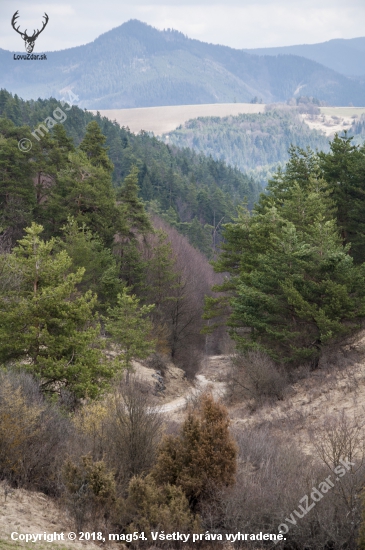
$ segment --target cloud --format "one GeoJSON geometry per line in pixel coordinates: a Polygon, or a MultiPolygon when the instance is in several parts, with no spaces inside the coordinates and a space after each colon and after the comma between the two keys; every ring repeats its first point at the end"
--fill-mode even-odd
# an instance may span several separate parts
{"type": "MultiPolygon", "coordinates": [[[[174,28],[193,38],[212,43],[218,43],[237,48],[250,48],[322,42],[334,38],[349,38],[364,35],[365,4],[363,0],[304,0],[295,3],[291,0],[226,0],[224,4],[221,0],[166,0],[134,0],[132,5],[129,0],[121,0],[117,3],[113,0],[80,0],[74,3],[55,0],[29,5],[28,0],[18,0],[16,6],[20,14],[19,22],[22,28],[38,28],[45,10],[50,18],[47,30],[39,38],[37,42],[38,51],[56,50],[88,43],[109,30],[133,18],[139,19],[159,29],[174,28]]],[[[0,10],[0,47],[9,50],[23,50],[23,45],[20,38],[10,26],[10,20],[15,10],[13,0],[2,0],[0,10]]]]}

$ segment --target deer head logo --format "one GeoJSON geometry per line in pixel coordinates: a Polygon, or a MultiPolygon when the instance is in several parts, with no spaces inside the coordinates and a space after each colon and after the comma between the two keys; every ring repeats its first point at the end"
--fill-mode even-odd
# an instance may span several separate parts
{"type": "Polygon", "coordinates": [[[19,16],[17,10],[12,18],[11,23],[14,30],[20,34],[23,39],[25,43],[25,48],[28,53],[32,53],[35,45],[35,41],[41,32],[43,31],[47,24],[49,19],[48,15],[45,12],[44,17],[45,21],[43,22],[41,30],[33,31],[33,35],[29,36],[26,34],[27,30],[24,31],[24,33],[19,31],[20,24],[16,29],[15,25],[17,21],[16,21],[19,16]]]}

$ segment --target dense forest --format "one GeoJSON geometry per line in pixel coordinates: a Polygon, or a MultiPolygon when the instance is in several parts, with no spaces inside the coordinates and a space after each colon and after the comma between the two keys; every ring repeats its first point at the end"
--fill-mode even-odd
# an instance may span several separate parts
{"type": "Polygon", "coordinates": [[[308,147],[325,151],[329,149],[328,138],[318,131],[310,129],[301,119],[297,110],[282,106],[278,108],[268,106],[266,113],[252,114],[241,114],[237,116],[221,117],[202,117],[189,121],[164,137],[165,142],[180,147],[189,147],[197,152],[209,155],[218,160],[223,160],[229,165],[238,168],[243,171],[251,170],[256,177],[260,177],[261,183],[266,184],[269,175],[276,171],[279,164],[283,166],[289,158],[289,149],[291,145],[303,148],[308,147]]]}
{"type": "MultiPolygon", "coordinates": [[[[136,135],[115,123],[72,106],[71,111],[64,110],[66,118],[63,126],[76,145],[80,144],[85,134],[87,124],[95,119],[106,138],[106,144],[109,148],[109,155],[114,166],[112,174],[113,186],[117,190],[134,165],[138,168],[139,195],[156,214],[160,214],[171,224],[188,237],[191,243],[209,256],[216,240],[217,224],[223,219],[228,222],[234,213],[237,204],[246,199],[251,207],[259,195],[260,187],[253,179],[246,176],[237,169],[229,167],[222,161],[216,161],[201,154],[196,154],[187,148],[182,150],[172,146],[167,146],[160,141],[143,133],[136,135]]],[[[26,125],[30,127],[22,133],[25,138],[61,105],[54,99],[46,100],[24,101],[1,89],[0,94],[0,114],[13,122],[17,126],[26,125]]],[[[35,149],[38,144],[37,140],[30,136],[35,149]]]]}
{"type": "Polygon", "coordinates": [[[66,106],[64,124],[52,124],[38,141],[31,131],[59,107],[56,101],[24,102],[2,90],[0,96],[0,480],[7,487],[41,491],[58,500],[78,531],[114,533],[131,547],[182,547],[179,541],[163,538],[152,541],[151,532],[197,534],[202,545],[241,533],[252,533],[251,539],[235,539],[235,546],[245,548],[252,539],[259,548],[352,550],[365,548],[365,519],[363,489],[365,482],[364,424],[344,413],[310,434],[311,454],[287,437],[282,423],[232,423],[226,406],[209,392],[193,394],[181,421],[174,422],[158,408],[165,373],[173,361],[193,380],[205,355],[222,353],[227,329],[236,347],[231,370],[236,418],[253,408],[284,401],[291,384],[320,370],[327,348],[337,349],[361,331],[365,317],[365,255],[364,198],[365,146],[354,145],[351,136],[335,137],[327,153],[292,147],[285,170],[278,170],[256,202],[252,186],[250,206],[245,199],[252,183],[237,170],[186,149],[171,148],[146,134],[136,136],[103,118],[66,106]],[[209,252],[215,243],[214,270],[194,240],[207,225],[212,225],[223,215],[223,243],[214,242],[214,231],[210,233],[209,252]],[[158,383],[152,393],[133,372],[136,359],[152,370],[158,383]],[[307,514],[302,505],[309,493],[316,506],[307,514]],[[196,225],[196,233],[183,236],[183,223],[196,225]],[[329,486],[329,472],[337,474],[337,484],[329,486]],[[23,139],[28,139],[32,147],[22,151],[23,139]],[[260,533],[271,533],[271,540],[259,539],[260,533]],[[184,207],[191,219],[183,221],[184,207]]]}
{"type": "Polygon", "coordinates": [[[291,148],[291,155],[284,171],[279,169],[251,213],[242,208],[235,222],[224,225],[224,241],[221,255],[215,264],[217,270],[231,275],[217,290],[223,291],[223,298],[210,298],[207,316],[217,308],[218,312],[228,303],[232,309],[228,321],[232,335],[240,348],[264,351],[278,363],[292,365],[308,360],[317,369],[323,347],[328,343],[360,329],[365,311],[365,244],[363,219],[365,146],[352,145],[352,137],[337,137],[331,142],[330,153],[291,148]],[[250,327],[249,331],[243,333],[241,329],[250,327]]]}
{"type": "Polygon", "coordinates": [[[331,105],[363,105],[365,87],[363,83],[348,77],[309,59],[295,55],[262,56],[250,54],[244,51],[190,39],[178,31],[170,30],[160,31],[137,20],[132,20],[103,34],[89,44],[54,52],[47,52],[48,59],[46,63],[22,64],[22,71],[14,61],[12,52],[0,50],[0,62],[3,69],[0,78],[0,86],[27,99],[51,97],[62,98],[62,90],[70,89],[79,96],[81,107],[91,109],[107,109],[212,103],[248,102],[257,95],[266,103],[284,101],[297,95],[297,90],[304,88],[306,94],[327,102],[331,105]]]}

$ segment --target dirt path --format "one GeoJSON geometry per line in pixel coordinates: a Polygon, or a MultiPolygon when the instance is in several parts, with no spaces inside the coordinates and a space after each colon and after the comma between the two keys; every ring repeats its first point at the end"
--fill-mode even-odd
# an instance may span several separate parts
{"type": "Polygon", "coordinates": [[[222,398],[225,394],[226,389],[224,380],[228,369],[230,360],[229,356],[208,356],[204,361],[201,370],[199,374],[197,374],[193,385],[181,396],[168,402],[161,406],[160,410],[164,413],[178,411],[185,407],[189,398],[206,390],[210,389],[215,399],[222,398]]]}

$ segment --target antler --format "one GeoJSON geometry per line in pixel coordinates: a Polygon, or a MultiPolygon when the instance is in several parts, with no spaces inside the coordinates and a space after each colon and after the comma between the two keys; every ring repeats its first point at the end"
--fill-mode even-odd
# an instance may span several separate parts
{"type": "Polygon", "coordinates": [[[19,25],[17,29],[15,26],[16,20],[19,16],[18,13],[18,9],[14,14],[11,21],[11,24],[15,31],[19,33],[22,37],[24,40],[25,38],[26,34],[19,31],[20,25],[19,25]]]}
{"type": "Polygon", "coordinates": [[[34,32],[31,38],[34,41],[44,29],[48,22],[49,18],[47,14],[45,12],[43,16],[45,20],[43,23],[41,30],[38,30],[37,28],[37,34],[34,30],[34,32]]]}
{"type": "Polygon", "coordinates": [[[34,42],[35,40],[44,29],[48,22],[49,18],[47,14],[45,13],[43,17],[44,17],[45,21],[43,23],[41,30],[37,29],[37,31],[34,30],[32,36],[28,36],[26,33],[27,29],[23,33],[19,31],[20,25],[16,28],[15,25],[16,21],[19,16],[18,13],[18,9],[13,16],[12,20],[11,21],[12,27],[21,35],[23,39],[29,42],[31,41],[34,42]]]}

